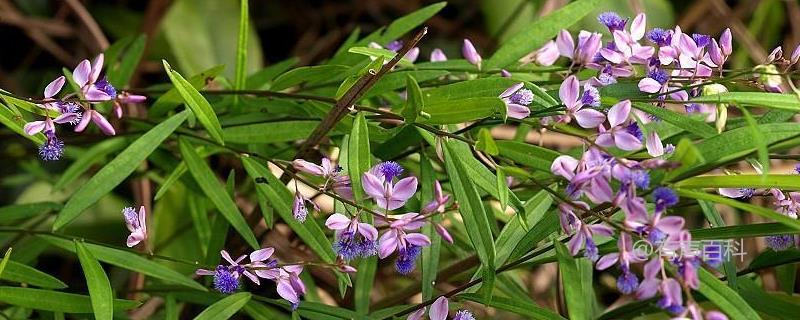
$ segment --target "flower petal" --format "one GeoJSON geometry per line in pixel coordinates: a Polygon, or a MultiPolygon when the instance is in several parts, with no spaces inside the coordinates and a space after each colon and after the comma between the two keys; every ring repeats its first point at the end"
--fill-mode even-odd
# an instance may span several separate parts
{"type": "Polygon", "coordinates": [[[630,31],[631,36],[634,41],[638,41],[643,38],[645,32],[646,26],[646,15],[643,13],[639,13],[633,20],[631,24],[630,31]]]}
{"type": "Polygon", "coordinates": [[[662,87],[661,83],[651,78],[643,78],[643,79],[639,81],[638,86],[640,91],[650,93],[656,93],[660,91],[662,87]]]}
{"type": "Polygon", "coordinates": [[[44,98],[47,99],[51,98],[57,94],[62,88],[65,82],[65,78],[64,76],[60,76],[47,85],[47,86],[44,91],[44,98]]]}
{"type": "Polygon", "coordinates": [[[373,174],[369,172],[365,172],[362,176],[362,183],[365,193],[371,197],[376,199],[384,197],[384,186],[382,181],[378,177],[373,174]]]}
{"type": "Polygon", "coordinates": [[[115,135],[115,130],[107,120],[107,119],[100,114],[100,113],[95,111],[91,115],[92,120],[101,130],[104,134],[109,135],[115,135]]]}
{"type": "Polygon", "coordinates": [[[275,249],[271,247],[267,247],[267,248],[260,249],[252,252],[249,256],[251,262],[262,261],[266,260],[272,256],[275,250],[275,249]]]}
{"type": "Polygon", "coordinates": [[[642,145],[640,140],[635,137],[627,132],[622,131],[618,131],[613,134],[615,143],[617,147],[623,150],[628,151],[633,151],[641,149],[642,145]]]}
{"type": "Polygon", "coordinates": [[[38,133],[43,131],[45,127],[46,126],[45,121],[33,121],[25,124],[23,130],[29,135],[34,135],[38,133]]]}
{"type": "Polygon", "coordinates": [[[584,128],[595,128],[604,122],[606,117],[602,112],[592,109],[582,109],[576,112],[575,112],[574,116],[579,125],[584,128]]]}
{"type": "Polygon", "coordinates": [[[627,120],[631,109],[631,104],[630,100],[625,100],[613,105],[608,112],[608,119],[610,124],[612,128],[618,126],[627,120]]]}
{"type": "Polygon", "coordinates": [[[562,102],[566,105],[567,109],[575,108],[578,102],[579,86],[579,82],[576,76],[568,76],[561,85],[559,91],[559,96],[562,102]]]}
{"type": "Polygon", "coordinates": [[[100,73],[101,73],[104,62],[104,54],[101,53],[94,59],[91,66],[90,83],[95,83],[99,78],[100,73]]]}
{"type": "Polygon", "coordinates": [[[441,295],[431,306],[429,312],[429,320],[446,320],[449,312],[449,302],[447,298],[441,295]]]}
{"type": "Polygon", "coordinates": [[[73,79],[78,86],[81,87],[85,86],[89,81],[91,70],[91,66],[88,60],[84,59],[79,63],[73,71],[73,79]]]}
{"type": "Polygon", "coordinates": [[[295,159],[293,162],[293,166],[296,170],[300,171],[319,176],[321,176],[325,173],[323,167],[302,159],[295,159]]]}
{"type": "Polygon", "coordinates": [[[615,264],[618,260],[619,256],[619,253],[611,253],[601,257],[597,262],[596,265],[596,269],[599,270],[604,270],[615,264]]]}
{"type": "Polygon", "coordinates": [[[421,247],[425,246],[429,246],[431,244],[430,240],[426,235],[419,233],[409,233],[411,234],[407,234],[405,238],[408,243],[421,247]]]}
{"type": "Polygon", "coordinates": [[[556,39],[556,45],[561,56],[572,58],[575,50],[575,46],[574,41],[570,33],[566,29],[562,29],[559,33],[556,39]]]}
{"type": "Polygon", "coordinates": [[[350,225],[351,219],[344,215],[339,213],[335,213],[328,217],[325,223],[326,227],[333,230],[341,230],[345,229],[350,225]]]}

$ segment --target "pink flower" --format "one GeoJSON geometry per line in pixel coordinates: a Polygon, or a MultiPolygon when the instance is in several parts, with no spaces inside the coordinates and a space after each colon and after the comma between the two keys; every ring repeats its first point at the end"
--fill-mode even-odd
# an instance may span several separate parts
{"type": "Polygon", "coordinates": [[[635,121],[626,125],[631,108],[631,102],[627,99],[614,105],[608,112],[608,117],[610,128],[600,127],[600,132],[595,141],[598,145],[605,147],[610,147],[615,146],[626,151],[633,151],[642,148],[641,137],[641,131],[635,121]]]}
{"type": "Polygon", "coordinates": [[[424,219],[418,219],[419,213],[409,213],[402,215],[400,219],[393,221],[390,225],[390,229],[380,237],[380,243],[378,253],[380,258],[386,258],[394,252],[398,251],[398,258],[396,262],[396,269],[402,274],[407,274],[414,270],[416,258],[421,252],[420,248],[431,244],[430,239],[425,235],[421,233],[410,233],[406,231],[417,230],[425,224],[424,219]]]}
{"type": "Polygon", "coordinates": [[[325,225],[330,229],[336,231],[336,240],[333,247],[337,254],[347,261],[353,260],[358,257],[368,257],[376,254],[378,232],[375,227],[367,223],[363,223],[359,221],[357,216],[350,218],[339,213],[334,213],[326,220],[325,225]]]}
{"type": "Polygon", "coordinates": [[[566,114],[559,119],[560,122],[569,123],[573,117],[577,121],[580,126],[584,128],[594,128],[600,125],[605,119],[605,115],[599,111],[590,108],[582,109],[587,104],[592,105],[596,100],[599,107],[599,95],[591,85],[587,85],[586,89],[582,97],[580,94],[579,81],[575,76],[568,76],[561,85],[559,91],[559,97],[566,107],[566,114]]]}
{"type": "Polygon", "coordinates": [[[392,180],[404,170],[396,162],[388,161],[377,165],[367,172],[362,175],[362,182],[365,193],[376,201],[378,207],[388,211],[402,207],[409,198],[411,198],[416,191],[417,185],[417,179],[414,177],[408,177],[400,180],[395,184],[392,180]]]}
{"type": "Polygon", "coordinates": [[[140,206],[138,214],[133,207],[125,207],[122,212],[125,220],[126,226],[131,233],[127,239],[127,246],[132,247],[147,239],[146,211],[144,206],[140,206]]]}

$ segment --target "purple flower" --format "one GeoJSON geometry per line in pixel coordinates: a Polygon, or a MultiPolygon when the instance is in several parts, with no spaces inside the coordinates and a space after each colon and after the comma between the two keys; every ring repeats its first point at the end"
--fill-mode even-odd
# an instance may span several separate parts
{"type": "Polygon", "coordinates": [[[328,218],[325,223],[328,228],[336,231],[336,240],[333,246],[334,251],[345,260],[349,261],[359,257],[368,257],[376,254],[377,250],[377,245],[376,240],[378,236],[378,232],[376,228],[369,224],[359,222],[358,217],[349,218],[339,213],[335,213],[328,218]]]}
{"type": "Polygon", "coordinates": [[[362,175],[362,182],[365,193],[371,198],[375,199],[378,207],[387,210],[393,210],[401,207],[416,192],[417,184],[417,179],[414,177],[408,177],[400,180],[395,184],[392,179],[402,172],[402,168],[394,162],[389,163],[382,163],[377,165],[367,172],[362,175]]]}
{"type": "Polygon", "coordinates": [[[321,161],[321,165],[317,165],[308,161],[301,159],[295,159],[293,162],[293,166],[296,170],[325,178],[331,178],[338,175],[341,170],[339,166],[334,166],[328,158],[324,157],[321,161]]]}
{"type": "Polygon", "coordinates": [[[306,198],[298,190],[295,195],[292,212],[294,218],[298,221],[302,223],[305,221],[307,216],[309,212],[306,203],[311,204],[315,210],[319,211],[319,208],[316,203],[306,198]]]}
{"type": "Polygon", "coordinates": [[[299,277],[303,270],[303,265],[289,265],[279,268],[271,269],[264,273],[262,277],[276,281],[277,285],[277,293],[291,304],[292,310],[296,310],[299,305],[300,297],[306,293],[306,289],[302,281],[299,277]]]}
{"type": "Polygon", "coordinates": [[[125,207],[122,212],[124,217],[127,229],[131,232],[127,239],[127,246],[132,247],[147,239],[146,211],[144,206],[140,206],[138,213],[136,211],[133,207],[125,207]]]}
{"type": "Polygon", "coordinates": [[[400,50],[403,46],[403,42],[398,40],[394,40],[386,44],[385,48],[391,51],[396,52],[400,50]]]}
{"type": "Polygon", "coordinates": [[[535,51],[534,52],[532,57],[533,61],[542,66],[549,66],[553,65],[560,55],[558,46],[554,40],[550,40],[543,46],[535,51]]]}
{"type": "Polygon", "coordinates": [[[628,268],[622,268],[622,274],[618,277],[617,282],[617,287],[620,292],[624,294],[630,294],[634,292],[637,288],[639,284],[639,281],[636,275],[631,272],[628,268]]]}
{"type": "Polygon", "coordinates": [[[619,261],[619,267],[622,272],[617,281],[617,288],[624,294],[630,294],[634,292],[638,286],[639,282],[637,277],[630,271],[630,264],[644,261],[643,252],[635,252],[633,246],[633,242],[630,235],[626,233],[621,233],[618,242],[619,253],[610,253],[605,255],[598,260],[596,266],[597,270],[603,270],[609,267],[619,261]]]}
{"type": "Polygon", "coordinates": [[[559,96],[566,109],[566,113],[559,121],[567,123],[574,117],[580,126],[586,128],[594,128],[599,126],[605,119],[605,115],[599,111],[592,109],[583,109],[584,105],[583,99],[580,95],[578,79],[574,76],[568,76],[561,85],[559,91],[559,96]]]}
{"type": "Polygon", "coordinates": [[[586,65],[592,63],[594,60],[596,55],[600,49],[602,35],[598,33],[591,33],[587,31],[581,31],[578,36],[578,45],[576,46],[571,34],[567,30],[562,29],[556,39],[556,46],[561,56],[564,56],[571,59],[575,65],[586,65]]]}
{"type": "Polygon", "coordinates": [[[612,190],[609,184],[609,180],[611,176],[611,166],[608,158],[596,148],[591,148],[584,153],[580,161],[566,155],[557,157],[551,166],[551,171],[555,174],[568,179],[570,183],[567,187],[567,194],[573,199],[577,199],[584,194],[593,202],[598,204],[612,200],[612,190]]]}
{"type": "Polygon", "coordinates": [[[468,39],[464,39],[463,41],[462,54],[467,61],[472,64],[478,66],[479,69],[482,61],[482,58],[475,48],[471,41],[468,39]]]}
{"type": "Polygon", "coordinates": [[[425,214],[436,212],[440,213],[444,213],[445,209],[445,206],[449,201],[451,197],[449,194],[444,194],[440,183],[437,179],[434,183],[434,199],[430,202],[422,209],[422,213],[425,214]]]}
{"type": "Polygon", "coordinates": [[[82,60],[73,71],[73,79],[80,89],[85,98],[92,103],[100,103],[100,102],[114,99],[116,95],[116,91],[107,81],[99,79],[102,70],[104,59],[104,55],[100,54],[91,63],[86,59],[82,60]]]}
{"type": "Polygon", "coordinates": [[[788,249],[794,246],[795,242],[794,236],[789,234],[780,235],[770,236],[765,237],[765,242],[768,247],[776,251],[780,251],[788,249]]]}
{"type": "Polygon", "coordinates": [[[647,33],[647,39],[660,47],[670,46],[672,39],[672,34],[673,34],[672,30],[666,30],[659,28],[654,28],[647,33]]]}
{"type": "Polygon", "coordinates": [[[505,103],[507,116],[516,119],[523,119],[529,116],[530,110],[527,106],[533,101],[533,93],[527,89],[523,89],[524,83],[521,82],[508,88],[499,96],[503,101],[505,103]]]}
{"type": "Polygon", "coordinates": [[[653,192],[653,199],[656,204],[656,212],[662,212],[666,210],[666,208],[673,206],[678,203],[679,199],[677,195],[672,189],[665,187],[658,187],[653,192]]]}
{"type": "Polygon", "coordinates": [[[708,45],[709,45],[711,41],[711,37],[709,35],[693,33],[691,37],[699,48],[704,48],[708,45]]]}
{"type": "Polygon", "coordinates": [[[675,279],[669,278],[662,281],[661,286],[662,298],[657,301],[657,306],[671,313],[676,314],[680,313],[684,310],[681,289],[680,285],[675,279]]]}
{"type": "Polygon", "coordinates": [[[96,125],[97,125],[104,134],[109,135],[115,135],[115,129],[111,125],[106,118],[101,115],[98,111],[94,110],[86,110],[83,114],[80,121],[73,131],[77,132],[81,132],[85,130],[91,120],[96,125]]]}
{"type": "Polygon", "coordinates": [[[724,56],[729,56],[732,54],[732,37],[730,28],[726,28],[720,36],[719,45],[724,56]]]}
{"type": "Polygon", "coordinates": [[[627,20],[620,17],[617,13],[613,12],[605,12],[598,15],[597,20],[608,28],[610,32],[614,32],[616,30],[624,30],[627,20]]]}
{"type": "MultiPolygon", "coordinates": [[[[584,255],[592,261],[597,261],[599,257],[597,245],[593,240],[593,235],[610,236],[613,234],[613,230],[605,224],[585,224],[573,211],[574,207],[568,203],[563,203],[558,206],[559,210],[562,229],[565,233],[575,233],[567,244],[572,255],[576,255],[580,250],[585,247],[584,255]]],[[[581,202],[575,202],[575,204],[581,207],[587,211],[589,206],[581,202]]]]}
{"type": "Polygon", "coordinates": [[[417,230],[425,224],[424,219],[419,219],[420,215],[417,213],[408,213],[403,215],[389,225],[391,228],[380,237],[380,244],[378,254],[381,259],[386,258],[394,252],[398,251],[398,259],[396,265],[399,272],[406,274],[414,270],[416,258],[420,252],[420,247],[422,247],[430,245],[430,239],[425,235],[421,233],[408,233],[407,231],[417,230]]]}
{"type": "MultiPolygon", "coordinates": [[[[44,101],[50,100],[61,91],[65,82],[65,76],[60,76],[51,82],[47,85],[44,91],[44,101]]],[[[56,100],[46,102],[38,106],[43,108],[52,110],[61,111],[58,107],[60,101],[56,100]]]]}
{"type": "Polygon", "coordinates": [[[453,318],[453,320],[475,320],[474,316],[473,315],[470,311],[466,310],[460,310],[458,311],[457,311],[453,318]]]}
{"type": "Polygon", "coordinates": [[[642,146],[641,140],[636,136],[641,136],[641,132],[638,130],[638,126],[632,128],[630,125],[625,125],[628,119],[631,107],[631,102],[627,99],[614,105],[608,112],[608,117],[610,128],[606,129],[603,125],[599,127],[600,131],[595,141],[599,145],[605,147],[610,147],[615,146],[626,151],[632,151],[640,149],[642,146]]]}
{"type": "Polygon", "coordinates": [[[213,274],[213,284],[215,289],[221,293],[226,294],[231,294],[238,290],[240,284],[239,277],[237,276],[227,268],[225,266],[219,265],[213,274]]]}
{"type": "Polygon", "coordinates": [[[59,140],[54,134],[46,133],[47,139],[39,148],[38,153],[41,159],[45,161],[57,161],[62,157],[64,149],[64,145],[63,141],[59,140]]]}
{"type": "Polygon", "coordinates": [[[430,57],[430,61],[433,62],[438,62],[447,61],[447,57],[446,56],[442,50],[438,48],[436,48],[431,52],[430,57]]]}

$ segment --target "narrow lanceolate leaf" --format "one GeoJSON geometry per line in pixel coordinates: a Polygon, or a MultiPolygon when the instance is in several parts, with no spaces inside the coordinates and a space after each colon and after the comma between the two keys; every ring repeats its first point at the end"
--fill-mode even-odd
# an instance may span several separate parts
{"type": "Polygon", "coordinates": [[[581,0],[572,3],[522,28],[523,30],[511,37],[501,45],[495,53],[485,63],[484,67],[488,69],[495,68],[501,68],[514,63],[527,54],[538,48],[557,35],[560,30],[567,28],[581,19],[588,14],[596,9],[601,0],[581,0]]]}
{"type": "Polygon", "coordinates": [[[146,159],[187,117],[187,112],[182,112],[173,116],[156,126],[132,143],[115,158],[107,164],[73,194],[59,214],[53,225],[53,230],[60,229],[76,218],[85,210],[111,191],[136,169],[142,161],[146,159]]]}
{"type": "MultiPolygon", "coordinates": [[[[146,41],[147,40],[145,35],[141,34],[131,41],[131,43],[124,48],[124,53],[119,60],[119,62],[113,70],[113,72],[109,72],[108,76],[108,80],[115,88],[124,88],[128,83],[140,61],[145,49],[146,41]]],[[[107,55],[106,56],[107,65],[116,63],[114,58],[107,55]]]]}
{"type": "Polygon", "coordinates": [[[16,108],[10,105],[0,104],[0,123],[15,132],[19,135],[28,139],[32,141],[37,145],[41,145],[45,142],[45,138],[44,134],[40,133],[33,135],[29,135],[25,132],[23,128],[26,123],[23,118],[15,114],[16,109],[12,110],[11,108],[16,108]]]}
{"type": "MultiPolygon", "coordinates": [[[[715,229],[712,227],[725,227],[725,222],[713,203],[707,201],[699,200],[697,201],[706,219],[712,228],[707,229],[715,229]]],[[[728,280],[728,285],[733,288],[736,288],[738,279],[737,279],[735,262],[731,259],[724,259],[723,263],[723,270],[728,280]]],[[[721,237],[716,239],[722,239],[721,237]]]]}
{"type": "Polygon", "coordinates": [[[355,119],[352,130],[349,136],[347,155],[347,166],[348,172],[352,186],[353,193],[356,200],[364,199],[364,194],[361,182],[361,174],[369,170],[371,166],[371,157],[369,141],[369,130],[364,113],[359,113],[355,119]]]}
{"type": "Polygon", "coordinates": [[[634,103],[632,104],[635,108],[653,115],[664,121],[684,130],[697,135],[703,138],[707,138],[717,134],[716,130],[712,127],[705,123],[688,117],[665,108],[656,107],[652,105],[644,103],[634,103]]]}
{"type": "MultiPolygon", "coordinates": [[[[151,118],[163,116],[183,102],[182,97],[174,86],[153,102],[152,106],[148,107],[148,113],[151,118]]],[[[225,67],[224,65],[218,65],[191,76],[187,80],[195,89],[199,90],[205,87],[205,85],[221,73],[225,67]]]]}
{"type": "Polygon", "coordinates": [[[194,148],[188,141],[181,138],[179,143],[182,156],[195,180],[206,195],[231,225],[242,237],[245,241],[255,249],[259,248],[259,244],[250,228],[230,195],[226,193],[213,171],[197,153],[194,148]]]}
{"type": "Polygon", "coordinates": [[[683,189],[677,189],[677,193],[681,196],[700,200],[704,200],[716,203],[723,204],[755,214],[765,218],[770,219],[795,229],[800,230],[800,221],[766,208],[749,204],[733,199],[698,191],[683,189]]]}
{"type": "Polygon", "coordinates": [[[67,285],[58,279],[48,274],[27,265],[14,261],[9,261],[5,263],[5,269],[0,275],[0,279],[13,282],[49,289],[60,289],[67,288],[67,285]]]}
{"type": "MultiPolygon", "coordinates": [[[[694,240],[736,239],[752,237],[771,236],[769,235],[795,234],[800,233],[800,230],[795,229],[778,223],[759,223],[752,224],[705,228],[692,229],[690,231],[694,240]]],[[[704,202],[710,204],[710,202],[704,202]]]]}
{"type": "Polygon", "coordinates": [[[498,156],[499,152],[497,145],[488,128],[481,128],[478,135],[478,140],[476,141],[475,148],[488,154],[494,156],[498,156]]]}
{"type": "Polygon", "coordinates": [[[715,304],[731,319],[739,319],[743,320],[754,319],[761,319],[758,313],[750,307],[750,305],[735,291],[727,286],[710,273],[703,268],[698,268],[697,272],[701,284],[697,290],[715,304]]]}
{"type": "Polygon", "coordinates": [[[498,309],[503,310],[521,315],[529,319],[564,319],[563,317],[546,308],[541,307],[523,299],[514,299],[502,297],[495,297],[490,301],[488,301],[475,294],[466,293],[457,295],[461,298],[479,303],[498,309]]]}
{"type": "Polygon", "coordinates": [[[422,92],[415,78],[410,75],[407,75],[406,82],[406,87],[407,97],[405,105],[402,111],[402,115],[406,123],[412,123],[416,122],[417,118],[424,107],[422,92]]]}
{"type": "Polygon", "coordinates": [[[68,167],[57,181],[53,187],[54,190],[60,190],[77,179],[92,166],[103,161],[107,155],[120,149],[128,145],[128,141],[123,137],[115,137],[98,143],[84,152],[68,167]]]}
{"type": "Polygon", "coordinates": [[[336,78],[348,70],[350,67],[339,65],[322,65],[320,66],[311,66],[295,68],[275,78],[271,87],[271,90],[279,91],[303,83],[313,83],[336,78]]]}
{"type": "MultiPolygon", "coordinates": [[[[84,245],[95,258],[103,262],[125,269],[141,273],[167,282],[184,286],[197,290],[207,291],[207,289],[190,278],[165,266],[131,252],[95,244],[85,243],[84,245]]],[[[75,252],[75,245],[70,241],[59,237],[40,235],[37,238],[48,242],[62,249],[75,252]]]]}
{"type": "MultiPolygon", "coordinates": [[[[364,194],[360,178],[361,174],[368,171],[371,166],[371,156],[369,140],[369,128],[363,112],[360,112],[356,117],[347,144],[347,150],[346,155],[347,165],[347,169],[350,179],[354,196],[357,201],[364,198],[364,194]]],[[[356,277],[355,290],[355,302],[356,312],[360,315],[367,315],[369,311],[370,300],[377,264],[377,257],[372,256],[361,260],[358,264],[358,272],[356,277]]],[[[372,215],[366,215],[365,222],[372,223],[372,215]]]]}
{"type": "Polygon", "coordinates": [[[684,188],[776,188],[786,190],[800,190],[800,178],[796,175],[766,175],[765,177],[760,175],[720,175],[716,176],[701,176],[689,178],[677,183],[676,186],[684,188]]]}
{"type": "Polygon", "coordinates": [[[5,223],[25,219],[45,213],[61,209],[62,207],[60,204],[52,202],[39,202],[33,203],[11,205],[0,207],[0,223],[5,223]]]}
{"type": "Polygon", "coordinates": [[[564,290],[564,295],[570,319],[589,319],[589,307],[579,273],[579,268],[577,259],[571,256],[568,249],[559,240],[553,240],[554,245],[558,262],[559,270],[563,284],[564,290]]]}
{"type": "Polygon", "coordinates": [[[193,319],[198,320],[207,320],[228,319],[238,312],[251,298],[251,293],[241,292],[224,298],[211,305],[193,319]]]}
{"type": "Polygon", "coordinates": [[[758,157],[763,175],[761,176],[763,177],[769,173],[770,162],[767,143],[763,133],[759,131],[757,122],[747,109],[743,107],[739,107],[740,111],[742,112],[743,116],[746,120],[747,126],[750,130],[757,151],[758,157]]]}
{"type": "Polygon", "coordinates": [[[800,112],[800,99],[794,94],[782,94],[763,92],[724,92],[714,95],[700,96],[692,98],[692,102],[703,103],[728,103],[743,106],[753,106],[793,111],[800,112]]]}
{"type": "MultiPolygon", "coordinates": [[[[432,298],[439,265],[440,250],[442,245],[442,238],[436,234],[433,224],[429,223],[422,228],[423,233],[431,239],[431,245],[422,248],[421,267],[422,300],[427,300],[432,298]]],[[[436,178],[434,170],[430,160],[423,151],[420,154],[420,164],[421,172],[420,179],[421,183],[420,188],[420,202],[422,207],[434,199],[434,185],[436,178]]],[[[439,223],[442,221],[442,215],[438,214],[431,217],[432,222],[439,223]]]]}
{"type": "Polygon", "coordinates": [[[80,242],[76,240],[74,242],[80,263],[87,282],[88,289],[91,300],[92,308],[97,319],[111,319],[113,316],[113,301],[114,299],[112,289],[109,280],[100,264],[84,245],[80,242]]]}
{"type": "Polygon", "coordinates": [[[8,248],[2,260],[1,262],[0,260],[0,276],[2,276],[5,271],[5,270],[10,258],[12,250],[12,248],[8,248]]]}
{"type": "Polygon", "coordinates": [[[496,144],[499,150],[499,154],[512,160],[515,162],[541,171],[550,172],[550,167],[554,159],[558,157],[560,153],[549,149],[522,142],[507,140],[496,141],[496,144]]]}
{"type": "Polygon", "coordinates": [[[477,98],[470,98],[439,102],[426,103],[423,109],[423,115],[418,121],[430,124],[457,124],[489,117],[496,115],[502,117],[505,113],[505,104],[499,98],[493,97],[479,97],[477,98]]]}
{"type": "Polygon", "coordinates": [[[186,105],[192,112],[213,139],[220,144],[224,144],[223,133],[220,123],[213,109],[209,103],[199,92],[194,86],[181,76],[177,71],[173,70],[166,60],[162,60],[165,69],[171,81],[184,101],[186,105]]]}
{"type": "MultiPolygon", "coordinates": [[[[246,88],[247,72],[247,58],[249,31],[249,11],[248,4],[249,0],[240,0],[239,30],[238,37],[238,41],[236,58],[236,65],[234,87],[235,90],[241,90],[246,88]]],[[[240,103],[240,95],[234,95],[233,105],[235,109],[240,103]]]]}
{"type": "MultiPolygon", "coordinates": [[[[472,181],[474,177],[470,176],[465,168],[461,159],[456,158],[456,154],[453,150],[451,143],[447,142],[444,149],[447,172],[451,180],[451,185],[455,198],[459,205],[459,211],[463,218],[466,229],[473,246],[477,252],[484,272],[484,281],[489,281],[494,275],[495,266],[494,262],[495,258],[495,250],[489,218],[481,200],[480,196],[472,181]]],[[[491,292],[491,285],[486,292],[491,292]]]]}
{"type": "Polygon", "coordinates": [[[290,121],[283,121],[230,126],[225,127],[223,131],[227,142],[252,144],[250,143],[270,143],[294,141],[308,137],[319,123],[319,121],[301,120],[294,120],[290,121]]]}
{"type": "MultiPolygon", "coordinates": [[[[93,311],[90,298],[85,295],[74,294],[41,289],[14,287],[6,287],[4,286],[0,288],[0,301],[6,304],[38,310],[69,313],[92,313],[93,311]]],[[[113,304],[117,310],[129,310],[139,306],[139,302],[130,300],[116,299],[113,304]]]]}

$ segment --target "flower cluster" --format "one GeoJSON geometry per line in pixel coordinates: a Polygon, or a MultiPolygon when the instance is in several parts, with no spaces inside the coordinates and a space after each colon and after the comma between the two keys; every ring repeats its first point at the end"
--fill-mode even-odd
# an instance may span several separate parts
{"type": "MultiPolygon", "coordinates": [[[[614,83],[618,78],[634,76],[640,66],[648,75],[638,82],[642,92],[669,96],[688,105],[691,97],[697,96],[702,91],[688,88],[675,79],[689,79],[690,85],[712,75],[713,68],[721,68],[731,53],[731,31],[725,30],[718,41],[706,35],[682,33],[678,26],[673,30],[654,29],[646,33],[646,18],[644,14],[637,15],[630,23],[614,13],[602,13],[597,20],[607,27],[614,38],[603,45],[601,34],[581,30],[576,44],[568,31],[562,30],[556,39],[534,53],[539,64],[553,64],[557,54],[572,60],[571,70],[586,68],[597,70],[598,74],[585,81],[581,92],[581,83],[575,75],[568,75],[559,89],[559,97],[565,108],[564,114],[541,119],[542,125],[570,123],[574,119],[581,128],[597,130],[585,138],[589,145],[579,160],[564,154],[553,161],[550,171],[568,181],[565,189],[566,197],[558,206],[562,231],[571,236],[567,246],[572,255],[580,253],[596,263],[596,269],[603,270],[616,265],[620,273],[616,286],[622,294],[634,294],[640,300],[660,295],[657,306],[679,317],[692,317],[696,319],[726,319],[724,315],[715,311],[704,313],[692,298],[684,302],[683,289],[698,289],[697,269],[703,262],[698,252],[690,250],[691,236],[682,217],[666,215],[668,209],[678,203],[678,195],[670,188],[651,186],[650,175],[652,169],[667,169],[673,165],[665,159],[671,156],[672,146],[663,144],[655,130],[643,132],[644,124],[657,118],[633,111],[631,100],[619,101],[605,111],[601,108],[598,88],[614,83]],[[614,148],[625,151],[638,151],[645,147],[652,159],[636,161],[613,155],[607,148],[614,148]],[[608,205],[623,212],[625,217],[620,225],[610,220],[603,213],[592,209],[589,204],[608,205]],[[618,251],[600,256],[595,236],[606,237],[616,236],[618,251]],[[634,246],[635,241],[644,241],[652,248],[658,248],[658,254],[651,257],[634,246]],[[634,264],[644,264],[642,281],[635,271],[634,264]],[[641,44],[645,36],[654,46],[641,44]],[[591,223],[597,217],[601,222],[591,223]],[[650,206],[646,194],[650,194],[650,206]]],[[[663,98],[654,103],[663,107],[663,98]]]]}
{"type": "Polygon", "coordinates": [[[117,118],[122,118],[121,103],[140,103],[146,100],[144,96],[130,94],[126,92],[118,93],[103,74],[102,69],[104,61],[104,55],[100,54],[91,62],[85,59],[73,70],[72,77],[79,90],[57,99],[66,81],[65,76],[60,76],[47,85],[44,91],[44,98],[38,106],[44,110],[45,119],[26,123],[23,130],[31,136],[43,132],[47,140],[39,147],[39,154],[42,160],[49,161],[59,160],[63,156],[64,144],[56,135],[55,124],[65,124],[74,125],[74,132],[83,132],[92,121],[105,135],[115,135],[116,131],[106,118],[94,107],[102,103],[112,102],[112,114],[117,118]]]}
{"type": "MultiPolygon", "coordinates": [[[[416,231],[426,224],[432,214],[443,214],[451,197],[444,194],[438,181],[434,185],[435,192],[434,199],[422,208],[422,213],[412,212],[400,214],[389,214],[396,210],[402,208],[411,197],[416,193],[418,182],[415,176],[400,178],[404,171],[403,167],[392,161],[380,163],[361,175],[361,181],[365,195],[374,201],[374,207],[381,213],[373,212],[376,225],[386,230],[380,237],[377,227],[362,220],[359,214],[346,215],[341,213],[334,213],[326,219],[325,225],[335,233],[333,249],[341,259],[346,261],[378,255],[382,260],[397,252],[395,267],[400,274],[410,274],[415,268],[417,259],[423,247],[430,245],[430,239],[425,235],[416,231]]],[[[301,159],[296,159],[293,163],[294,168],[299,171],[324,178],[323,190],[330,189],[346,199],[353,199],[353,193],[347,175],[342,175],[340,166],[334,167],[328,158],[324,158],[320,166],[301,159]],[[346,179],[346,187],[336,188],[337,183],[346,179]]],[[[442,224],[432,222],[437,233],[452,244],[452,238],[442,224]]],[[[296,204],[294,214],[296,218],[303,215],[298,209],[296,204]]],[[[297,194],[296,198],[303,197],[297,194]]]]}
{"type": "Polygon", "coordinates": [[[222,250],[221,255],[228,264],[220,264],[213,270],[200,269],[196,270],[196,275],[213,276],[213,287],[222,294],[230,294],[238,290],[241,284],[240,278],[244,276],[256,285],[260,285],[260,278],[271,280],[275,282],[277,287],[277,293],[291,304],[293,310],[298,307],[301,296],[305,294],[306,289],[299,277],[303,270],[303,265],[289,265],[279,266],[277,260],[271,258],[274,252],[274,248],[269,247],[254,251],[248,255],[242,255],[234,260],[227,251],[222,250]],[[249,257],[249,263],[241,263],[249,257]]]}
{"type": "MultiPolygon", "coordinates": [[[[449,301],[445,296],[440,296],[430,305],[430,310],[426,310],[426,308],[422,308],[411,314],[407,317],[407,320],[421,320],[427,311],[430,320],[447,320],[449,313],[449,301]]],[[[451,319],[454,320],[475,320],[473,314],[467,310],[458,310],[451,319]]]]}

